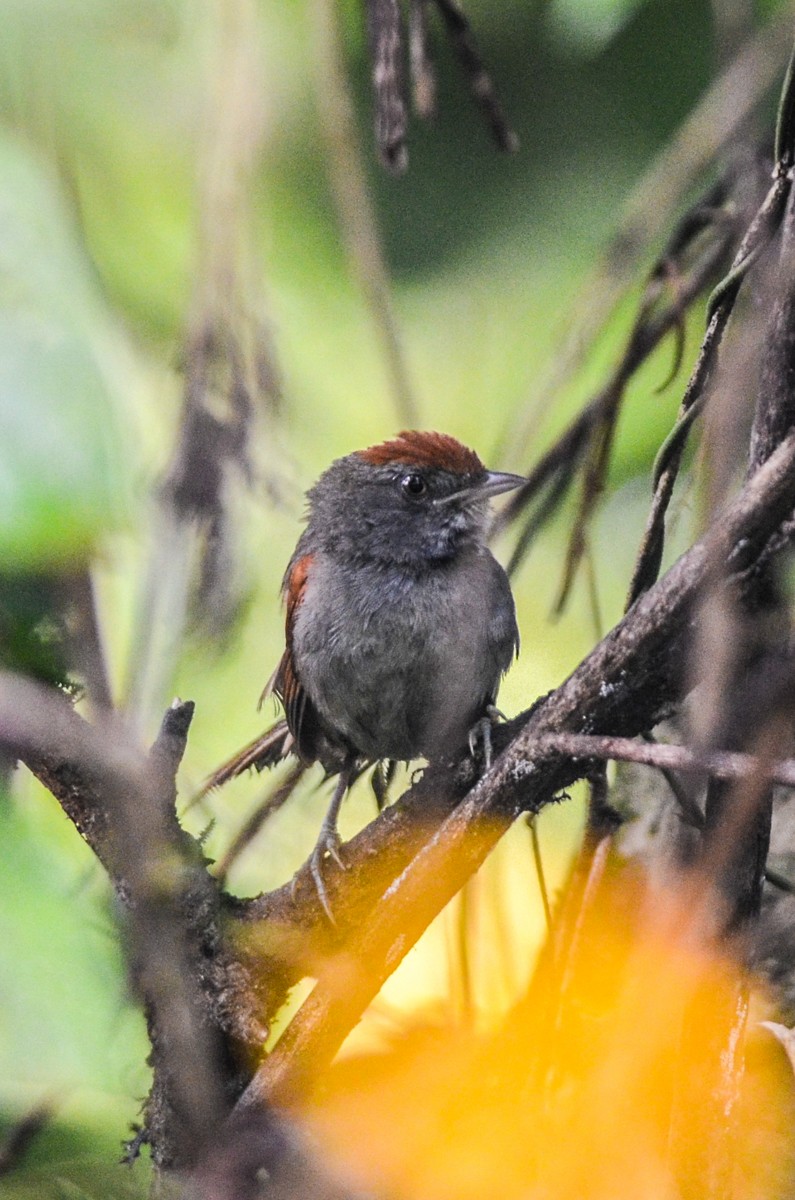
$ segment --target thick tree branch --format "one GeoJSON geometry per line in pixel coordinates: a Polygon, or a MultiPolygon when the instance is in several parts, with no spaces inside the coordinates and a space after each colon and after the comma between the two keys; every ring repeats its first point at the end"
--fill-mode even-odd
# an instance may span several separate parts
{"type": "Polygon", "coordinates": [[[203,964],[219,946],[218,893],[195,842],[180,829],[174,809],[176,774],[184,749],[194,705],[175,702],[167,712],[153,750],[148,756],[127,737],[121,723],[111,718],[95,728],[78,716],[62,693],[6,672],[0,674],[0,743],[14,752],[46,784],[104,865],[124,905],[132,977],[145,1005],[153,1051],[154,1084],[146,1116],[155,1159],[161,1166],[182,1166],[195,1160],[206,1139],[229,1110],[223,1094],[221,1063],[225,1053],[223,1028],[202,977],[203,964]]]}

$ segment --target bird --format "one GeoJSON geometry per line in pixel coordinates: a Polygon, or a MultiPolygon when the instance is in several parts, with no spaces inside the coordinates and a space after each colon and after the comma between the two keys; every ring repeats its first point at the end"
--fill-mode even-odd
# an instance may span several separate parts
{"type": "Polygon", "coordinates": [[[337,782],[308,865],[325,915],[334,923],[324,873],[327,858],[345,868],[337,825],[341,803],[354,780],[372,764],[382,782],[397,761],[451,759],[468,745],[473,755],[480,740],[486,771],[491,765],[491,726],[500,716],[495,706],[500,680],[520,649],[515,607],[507,575],[487,546],[490,498],[525,484],[525,476],[487,470],[476,452],[446,433],[408,430],[391,439],[333,461],[307,492],[307,520],[281,582],[285,613],[285,650],[261,697],[276,696],[285,716],[213,773],[205,788],[216,787],[252,767],[260,770],[294,754],[306,767],[317,762],[337,782]]]}

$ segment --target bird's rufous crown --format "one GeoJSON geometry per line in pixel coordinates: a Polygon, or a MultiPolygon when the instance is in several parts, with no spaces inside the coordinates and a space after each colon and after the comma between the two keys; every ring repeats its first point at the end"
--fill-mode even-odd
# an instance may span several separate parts
{"type": "Polygon", "coordinates": [[[436,468],[458,474],[477,474],[485,469],[478,455],[451,436],[442,433],[411,430],[400,432],[396,438],[358,452],[358,457],[372,465],[379,466],[396,463],[412,466],[436,468]]]}

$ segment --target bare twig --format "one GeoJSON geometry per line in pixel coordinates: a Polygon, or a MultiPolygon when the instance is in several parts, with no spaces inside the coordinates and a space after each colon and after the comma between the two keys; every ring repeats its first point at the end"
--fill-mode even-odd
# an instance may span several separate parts
{"type": "MultiPolygon", "coordinates": [[[[703,829],[704,821],[703,811],[692,794],[690,788],[682,783],[672,769],[659,764],[654,764],[663,776],[679,807],[681,819],[695,830],[703,829]]],[[[650,733],[644,733],[643,738],[649,744],[654,746],[658,744],[650,733]]]]}
{"type": "Polygon", "coordinates": [[[507,121],[493,82],[475,41],[469,21],[457,0],[435,0],[439,9],[454,49],[467,80],[474,99],[481,109],[498,148],[509,153],[515,153],[519,147],[518,137],[507,121]]]}
{"type": "Polygon", "coordinates": [[[786,176],[778,172],[768,193],[741,244],[728,274],[715,291],[710,302],[711,315],[698,357],[683,397],[677,423],[658,454],[654,470],[654,498],[629,590],[627,608],[656,579],[662,559],[665,530],[665,518],[690,429],[706,402],[718,352],[742,281],[774,234],[783,211],[790,185],[786,176]]]}
{"type": "Polygon", "coordinates": [[[717,355],[739,291],[744,279],[777,232],[783,217],[791,186],[790,170],[795,156],[795,83],[792,55],[781,95],[776,134],[773,183],[745,235],[728,273],[709,298],[707,329],[698,358],[683,398],[677,423],[658,454],[654,474],[654,499],[629,591],[628,607],[658,574],[665,536],[665,517],[676,479],[690,428],[707,400],[717,355]]]}
{"type": "Polygon", "coordinates": [[[532,854],[547,928],[550,932],[552,928],[552,915],[541,851],[536,816],[528,816],[528,826],[530,834],[532,854]]]}
{"type": "Polygon", "coordinates": [[[554,750],[576,759],[605,759],[635,763],[667,771],[676,771],[729,780],[754,776],[762,767],[771,783],[795,788],[795,759],[763,763],[752,755],[746,753],[723,751],[705,752],[682,746],[633,740],[628,738],[567,733],[551,733],[540,736],[537,743],[539,750],[554,750]]]}
{"type": "MultiPolygon", "coordinates": [[[[418,409],[392,304],[388,272],[375,213],[365,173],[345,63],[336,0],[313,0],[318,109],[327,148],[331,183],[338,215],[351,264],[364,295],[383,354],[395,411],[401,423],[412,425],[418,420],[418,409]]],[[[399,19],[398,0],[374,0],[372,11],[387,20],[387,26],[379,26],[384,55],[395,34],[394,20],[399,19]]],[[[400,167],[400,146],[393,112],[390,118],[382,117],[389,137],[394,166],[400,167]]]]}
{"type": "Polygon", "coordinates": [[[390,171],[399,174],[406,170],[408,162],[406,143],[407,117],[406,111],[403,62],[404,32],[399,0],[365,0],[368,36],[372,63],[372,76],[374,99],[376,145],[382,162],[390,171]]]}
{"type": "MultiPolygon", "coordinates": [[[[400,0],[364,0],[370,54],[374,104],[375,141],[380,160],[387,169],[396,174],[402,173],[408,165],[407,139],[407,116],[404,74],[406,40],[400,0]]],[[[476,103],[481,110],[497,147],[503,151],[514,152],[518,149],[518,138],[508,123],[491,77],[478,47],[468,18],[457,0],[435,0],[454,52],[476,103]]],[[[436,80],[428,52],[427,11],[431,0],[409,0],[409,23],[408,56],[411,74],[414,109],[423,118],[435,112],[436,80]]]]}
{"type": "Polygon", "coordinates": [[[778,268],[778,293],[774,298],[766,341],[768,349],[762,364],[758,401],[752,433],[750,455],[750,470],[755,470],[795,424],[795,284],[795,192],[790,192],[783,221],[781,247],[778,268]]]}
{"type": "Polygon", "coordinates": [[[791,35],[791,13],[786,6],[746,42],[654,161],[625,204],[621,219],[596,271],[583,284],[573,308],[569,336],[558,339],[563,345],[546,376],[537,388],[534,400],[517,415],[500,441],[500,457],[515,465],[520,462],[538,425],[538,416],[548,408],[551,400],[578,371],[649,249],[671,224],[686,191],[723,149],[735,143],[738,132],[771,87],[776,84],[786,63],[791,35]]]}
{"type": "Polygon", "coordinates": [[[112,696],[98,612],[95,584],[89,569],[84,567],[67,584],[75,610],[75,626],[71,633],[72,652],[70,657],[77,670],[85,680],[88,698],[99,711],[109,712],[113,706],[112,696]]]}
{"type": "Polygon", "coordinates": [[[774,887],[789,894],[795,894],[795,884],[783,874],[768,867],[765,868],[765,880],[774,887]]]}
{"type": "MultiPolygon", "coordinates": [[[[695,734],[707,748],[752,749],[755,767],[736,782],[711,777],[707,788],[700,872],[714,892],[719,937],[747,931],[759,916],[772,818],[773,797],[771,770],[791,746],[791,666],[787,649],[789,617],[778,597],[770,566],[757,571],[742,590],[726,584],[724,563],[714,562],[709,572],[695,630],[694,657],[704,683],[704,702],[695,734]]],[[[711,989],[698,988],[686,1010],[671,1118],[670,1152],[678,1170],[700,1194],[715,1200],[730,1193],[735,1175],[739,1099],[745,1063],[745,1038],[751,985],[746,973],[739,971],[717,1001],[711,989]]],[[[751,449],[750,479],[793,425],[795,417],[787,369],[794,339],[790,246],[786,249],[780,286],[771,286],[772,263],[758,292],[766,306],[773,298],[773,318],[763,350],[762,377],[751,449]]],[[[758,220],[761,237],[756,245],[746,238],[746,258],[737,262],[711,304],[713,314],[732,302],[738,285],[783,219],[783,249],[788,235],[784,204],[789,208],[790,171],[795,151],[795,98],[791,61],[781,99],[776,139],[774,184],[758,220]]],[[[713,509],[725,501],[732,465],[746,449],[736,411],[743,401],[742,370],[732,371],[732,389],[717,390],[708,445],[717,460],[710,475],[709,494],[713,509]]]]}
{"type": "Polygon", "coordinates": [[[730,248],[736,230],[737,214],[730,220],[715,206],[724,198],[724,183],[710,191],[677,226],[660,258],[651,271],[623,355],[606,385],[590,400],[531,471],[525,484],[511,499],[501,512],[496,529],[501,530],[540,497],[521,531],[508,566],[509,575],[517,569],[541,526],[547,521],[570,489],[580,468],[584,475],[579,509],[570,538],[563,583],[555,609],[562,609],[587,543],[587,527],[603,490],[614,434],[626,388],[635,373],[669,332],[679,330],[686,311],[716,276],[730,248]],[[698,250],[693,264],[686,263],[687,255],[706,229],[709,238],[698,250]],[[660,302],[675,282],[669,303],[660,302]]]}

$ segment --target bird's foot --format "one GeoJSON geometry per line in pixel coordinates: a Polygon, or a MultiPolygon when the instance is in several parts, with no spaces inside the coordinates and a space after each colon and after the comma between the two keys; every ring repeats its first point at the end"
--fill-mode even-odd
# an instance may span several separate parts
{"type": "Polygon", "coordinates": [[[498,722],[506,720],[505,715],[493,705],[488,705],[483,716],[477,720],[469,731],[468,740],[469,749],[473,759],[478,757],[478,748],[481,748],[484,767],[483,774],[490,770],[493,758],[492,729],[498,722]]]}
{"type": "MultiPolygon", "coordinates": [[[[307,864],[321,905],[331,925],[336,925],[329,900],[323,871],[327,855],[342,870],[346,870],[347,866],[340,852],[341,840],[337,830],[337,822],[341,804],[351,782],[356,776],[353,767],[341,772],[335,788],[331,802],[321,827],[319,836],[307,864]]],[[[294,898],[297,879],[294,878],[292,888],[294,898]]]]}
{"type": "Polygon", "coordinates": [[[309,868],[318,898],[326,916],[332,925],[337,925],[330,905],[324,872],[324,868],[327,857],[334,862],[339,869],[347,871],[347,865],[340,851],[341,845],[341,840],[336,828],[328,828],[324,826],[308,861],[309,868]]]}

